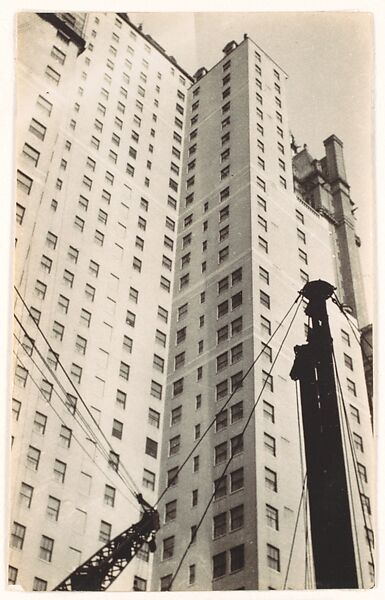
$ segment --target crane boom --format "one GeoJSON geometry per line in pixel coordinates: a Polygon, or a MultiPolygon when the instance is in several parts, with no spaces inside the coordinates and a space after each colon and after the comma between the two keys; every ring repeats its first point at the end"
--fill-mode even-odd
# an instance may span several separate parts
{"type": "Polygon", "coordinates": [[[144,543],[148,542],[150,551],[154,552],[156,548],[155,541],[155,535],[160,526],[159,513],[144,500],[141,494],[137,494],[137,498],[144,510],[143,515],[139,521],[109,541],[55,587],[53,591],[105,591],[115,580],[135,556],[144,543]]]}

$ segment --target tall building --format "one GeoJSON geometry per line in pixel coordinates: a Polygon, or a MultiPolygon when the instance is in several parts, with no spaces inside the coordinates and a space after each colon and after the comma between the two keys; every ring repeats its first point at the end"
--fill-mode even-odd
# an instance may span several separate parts
{"type": "MultiPolygon", "coordinates": [[[[19,296],[15,296],[16,367],[13,400],[11,567],[11,580],[27,589],[51,589],[111,537],[139,519],[140,506],[127,487],[132,488],[125,466],[149,502],[155,503],[158,484],[159,452],[170,317],[185,99],[191,79],[152,39],[144,36],[124,15],[101,15],[26,15],[19,16],[17,184],[15,285],[33,314],[30,318],[19,296]],[[88,405],[89,414],[76,393],[76,389],[88,405]],[[61,361],[75,389],[57,363],[61,361]],[[97,424],[108,438],[103,439],[97,424]],[[47,338],[47,344],[35,322],[47,338]]],[[[146,548],[117,581],[114,589],[145,588],[149,579],[149,554],[146,548]]]]}
{"type": "MultiPolygon", "coordinates": [[[[155,563],[153,588],[180,590],[212,590],[304,588],[312,583],[305,554],[307,530],[303,518],[295,525],[304,477],[295,387],[289,376],[295,345],[305,342],[306,318],[301,308],[272,370],[284,333],[268,341],[306,281],[321,278],[336,286],[338,296],[360,318],[363,308],[351,208],[340,140],[333,135],[325,141],[325,158],[315,162],[305,148],[292,159],[285,90],[286,73],[246,35],[242,43],[228,42],[221,59],[211,70],[199,69],[189,92],[175,268],[175,277],[161,463],[161,489],[169,486],[159,505],[163,525],[155,563]],[[189,453],[193,456],[174,478],[189,453]],[[262,354],[252,370],[248,372],[258,354],[262,354]],[[181,565],[180,560],[189,544],[189,549],[181,565]]],[[[370,422],[359,344],[355,342],[345,317],[330,303],[331,322],[343,393],[350,411],[349,417],[364,483],[372,466],[370,422]]],[[[360,524],[356,544],[357,559],[363,562],[360,585],[369,586],[373,567],[360,508],[360,496],[355,489],[353,504],[360,524]]]]}
{"type": "MultiPolygon", "coordinates": [[[[9,581],[28,590],[51,589],[106,541],[138,520],[140,508],[132,492],[141,492],[151,505],[159,501],[161,523],[154,560],[145,546],[110,589],[129,590],[179,590],[302,588],[312,585],[308,524],[303,503],[301,519],[296,519],[305,477],[296,386],[289,376],[294,357],[293,346],[305,342],[306,320],[301,307],[281,348],[288,321],[269,339],[308,279],[324,279],[335,285],[338,298],[348,307],[352,327],[366,325],[351,204],[340,140],[333,135],[325,141],[325,158],[315,162],[305,147],[292,158],[283,70],[249,38],[227,43],[221,60],[209,71],[201,67],[192,78],[150,37],[123,15],[70,13],[19,16],[17,227],[15,282],[15,382],[13,396],[10,559],[9,581]],[[233,457],[225,475],[221,474],[228,458],[233,457]]],[[[356,524],[355,549],[360,568],[359,586],[369,587],[373,574],[373,530],[371,526],[373,466],[371,426],[360,347],[345,316],[331,302],[329,308],[342,393],[348,408],[349,426],[344,429],[347,454],[351,432],[357,461],[348,457],[349,472],[359,469],[356,481],[352,475],[350,498],[356,524]]]]}

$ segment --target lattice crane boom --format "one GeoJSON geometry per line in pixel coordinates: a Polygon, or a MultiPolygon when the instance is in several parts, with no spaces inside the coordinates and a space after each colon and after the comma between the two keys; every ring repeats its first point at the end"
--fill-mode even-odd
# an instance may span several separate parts
{"type": "Polygon", "coordinates": [[[115,580],[135,556],[144,543],[148,542],[150,551],[154,552],[156,548],[155,535],[160,526],[159,513],[144,500],[141,494],[137,494],[137,499],[144,511],[142,519],[109,541],[55,587],[53,591],[105,591],[115,580]]]}

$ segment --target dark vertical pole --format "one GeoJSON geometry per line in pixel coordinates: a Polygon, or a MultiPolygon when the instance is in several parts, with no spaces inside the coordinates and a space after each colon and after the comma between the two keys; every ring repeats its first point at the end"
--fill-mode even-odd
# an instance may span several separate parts
{"type": "Polygon", "coordinates": [[[357,588],[358,584],[343,447],[333,364],[332,341],[325,301],[332,295],[334,288],[326,282],[320,280],[307,283],[302,291],[303,296],[309,300],[306,312],[312,320],[307,344],[295,348],[296,357],[290,374],[292,379],[299,380],[300,388],[308,486],[311,531],[316,584],[316,588],[357,588]]]}

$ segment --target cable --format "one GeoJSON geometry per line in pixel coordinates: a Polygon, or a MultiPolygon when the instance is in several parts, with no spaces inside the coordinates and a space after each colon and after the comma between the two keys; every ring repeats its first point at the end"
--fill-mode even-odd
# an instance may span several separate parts
{"type": "MultiPolygon", "coordinates": [[[[305,477],[304,458],[304,452],[302,442],[301,428],[300,407],[298,388],[299,386],[299,382],[295,381],[296,400],[297,414],[297,422],[299,441],[300,462],[301,468],[301,477],[303,481],[305,477]]],[[[305,541],[305,589],[307,589],[308,567],[308,557],[309,551],[308,546],[308,542],[307,501],[307,487],[306,489],[306,495],[304,503],[304,519],[305,541]]]]}
{"type": "MultiPolygon", "coordinates": [[[[67,372],[65,368],[58,358],[58,363],[64,373],[71,386],[84,406],[87,412],[96,426],[99,431],[106,442],[109,448],[114,452],[114,450],[106,435],[104,433],[79,392],[67,372]]],[[[30,310],[16,286],[13,287],[20,298],[28,313],[34,321],[36,327],[51,351],[54,352],[53,348],[38,324],[33,318],[33,316],[30,310]]],[[[125,471],[128,478],[131,479],[133,487],[139,492],[140,490],[136,483],[130,475],[128,471],[122,463],[119,464],[124,472],[125,471]]],[[[17,319],[16,314],[15,317],[17,319]]]]}
{"type": "Polygon", "coordinates": [[[300,499],[298,507],[296,520],[293,535],[292,541],[290,549],[289,558],[285,576],[284,585],[283,589],[285,590],[286,588],[288,576],[292,558],[294,547],[295,540],[298,526],[301,508],[305,492],[306,485],[307,481],[307,474],[306,472],[303,482],[300,499]]]}
{"type": "MultiPolygon", "coordinates": [[[[349,443],[352,456],[356,482],[360,498],[361,511],[362,513],[364,524],[366,530],[371,529],[372,531],[372,525],[370,515],[368,515],[370,528],[367,524],[367,516],[362,501],[362,496],[364,493],[360,476],[358,471],[357,458],[352,432],[351,430],[341,384],[337,367],[336,357],[333,349],[333,359],[336,376],[343,412],[345,419],[345,425],[348,432],[349,443]]],[[[368,540],[369,551],[373,568],[375,565],[374,558],[370,541],[368,540]]],[[[362,578],[362,571],[361,576],[362,578]]]]}
{"type": "Polygon", "coordinates": [[[363,345],[363,339],[369,348],[373,350],[373,347],[360,330],[350,319],[344,308],[342,303],[339,300],[334,292],[332,300],[337,306],[345,317],[348,322],[350,328],[358,344],[362,347],[363,345]],[[357,331],[361,338],[358,338],[356,333],[353,328],[353,325],[357,331]]]}
{"type": "MultiPolygon", "coordinates": [[[[108,461],[109,455],[107,451],[100,444],[97,440],[89,438],[90,435],[95,438],[93,431],[92,431],[82,415],[78,411],[72,414],[69,407],[57,391],[53,385],[52,390],[56,395],[64,406],[70,413],[88,439],[95,442],[95,448],[98,449],[102,457],[108,461]],[[75,415],[81,418],[81,422],[77,419],[75,415]]],[[[26,351],[20,339],[14,333],[13,335],[17,341],[29,357],[32,362],[43,377],[46,375],[44,373],[36,362],[26,351]]],[[[130,492],[136,497],[129,485],[119,472],[115,471],[117,475],[125,485],[130,492]]],[[[51,374],[55,375],[45,361],[38,349],[35,347],[36,352],[50,370],[51,374]]],[[[66,396],[66,392],[57,377],[56,380],[61,390],[66,396]]],[[[29,373],[29,375],[44,397],[44,393],[29,373]]],[[[18,358],[18,354],[14,352],[15,356],[18,358]]],[[[51,402],[46,402],[52,407],[51,402]]],[[[64,420],[59,417],[64,424],[64,420]]]]}
{"type": "MultiPolygon", "coordinates": [[[[185,458],[181,465],[163,491],[153,506],[157,506],[167,491],[173,484],[181,471],[203,440],[209,431],[217,421],[217,417],[224,411],[236,393],[242,386],[244,380],[249,374],[263,353],[264,349],[262,349],[258,354],[232,392],[220,410],[206,428],[195,445],[185,458]]],[[[267,346],[275,336],[278,331],[301,296],[301,294],[299,294],[267,341],[263,346],[267,346]]]]}
{"type": "MultiPolygon", "coordinates": [[[[114,450],[112,446],[97,422],[88,408],[85,402],[69,377],[65,369],[58,359],[58,362],[79,398],[86,409],[87,413],[91,416],[92,420],[102,435],[103,439],[107,442],[108,448],[114,452],[114,450]]],[[[57,376],[52,370],[35,345],[37,352],[54,378],[65,394],[67,394],[57,376]]],[[[140,490],[124,465],[120,461],[119,465],[124,472],[126,473],[128,480],[131,480],[131,484],[136,490],[140,490]]],[[[16,315],[14,315],[15,319],[26,335],[30,339],[32,339],[16,315]]],[[[84,420],[86,426],[91,434],[96,437],[92,430],[82,415],[78,412],[79,416],[84,420]]],[[[51,346],[38,326],[37,326],[43,337],[48,345],[49,349],[54,352],[51,346]]],[[[122,474],[117,471],[119,477],[124,481],[122,474]]],[[[131,493],[135,496],[137,495],[129,488],[131,493]]],[[[26,307],[29,313],[30,313],[28,307],[26,307]]],[[[129,487],[127,483],[125,484],[129,487]]]]}
{"type": "MultiPolygon", "coordinates": [[[[237,437],[238,443],[236,447],[232,449],[232,452],[220,476],[217,481],[221,481],[224,477],[230,464],[236,454],[236,451],[242,442],[243,444],[243,437],[246,429],[253,415],[268,381],[268,377],[270,376],[272,371],[279,356],[283,345],[290,331],[295,318],[301,305],[301,302],[297,307],[279,347],[275,358],[270,368],[268,375],[263,382],[261,390],[240,433],[237,437]]],[[[167,591],[170,591],[173,583],[179,571],[191,545],[193,542],[215,496],[217,489],[217,485],[215,485],[214,490],[198,523],[194,534],[184,552],[170,581],[167,591]]],[[[300,294],[288,312],[290,312],[291,309],[301,296],[300,294]]],[[[251,367],[247,372],[248,374],[251,370],[251,367]]]]}
{"type": "MultiPolygon", "coordinates": [[[[108,473],[104,471],[98,463],[96,463],[91,455],[78,439],[76,435],[72,433],[71,440],[74,439],[93,464],[98,468],[106,479],[111,483],[115,484],[115,482],[109,477],[108,473]]],[[[63,425],[67,425],[63,419],[50,402],[48,403],[53,412],[54,412],[63,425]]],[[[137,508],[130,498],[119,489],[121,495],[126,499],[128,503],[137,508]]],[[[22,366],[22,367],[26,369],[25,364],[15,351],[13,349],[13,353],[22,366]]],[[[42,393],[42,391],[38,384],[29,372],[29,377],[38,390],[42,393]]]]}
{"type": "MultiPolygon", "coordinates": [[[[72,415],[72,416],[81,428],[87,437],[92,436],[88,438],[95,442],[95,448],[97,448],[103,457],[109,462],[109,454],[101,444],[91,427],[81,413],[78,407],[73,414],[67,404],[60,396],[53,386],[53,390],[65,407],[72,415]],[[77,417],[81,420],[81,424],[77,418],[77,417]]],[[[46,367],[57,383],[66,398],[67,398],[67,393],[65,389],[54,371],[53,371],[48,363],[36,346],[34,348],[46,367]]],[[[116,472],[118,476],[133,495],[135,496],[135,494],[130,487],[129,483],[125,481],[122,475],[118,470],[116,472]]],[[[44,378],[46,376],[31,356],[30,357],[31,360],[44,378]]],[[[24,327],[20,324],[21,327],[25,333],[25,335],[31,339],[24,327]]],[[[15,333],[14,335],[21,346],[24,348],[23,344],[17,337],[15,333]]],[[[18,320],[16,316],[14,317],[18,320]]]]}

